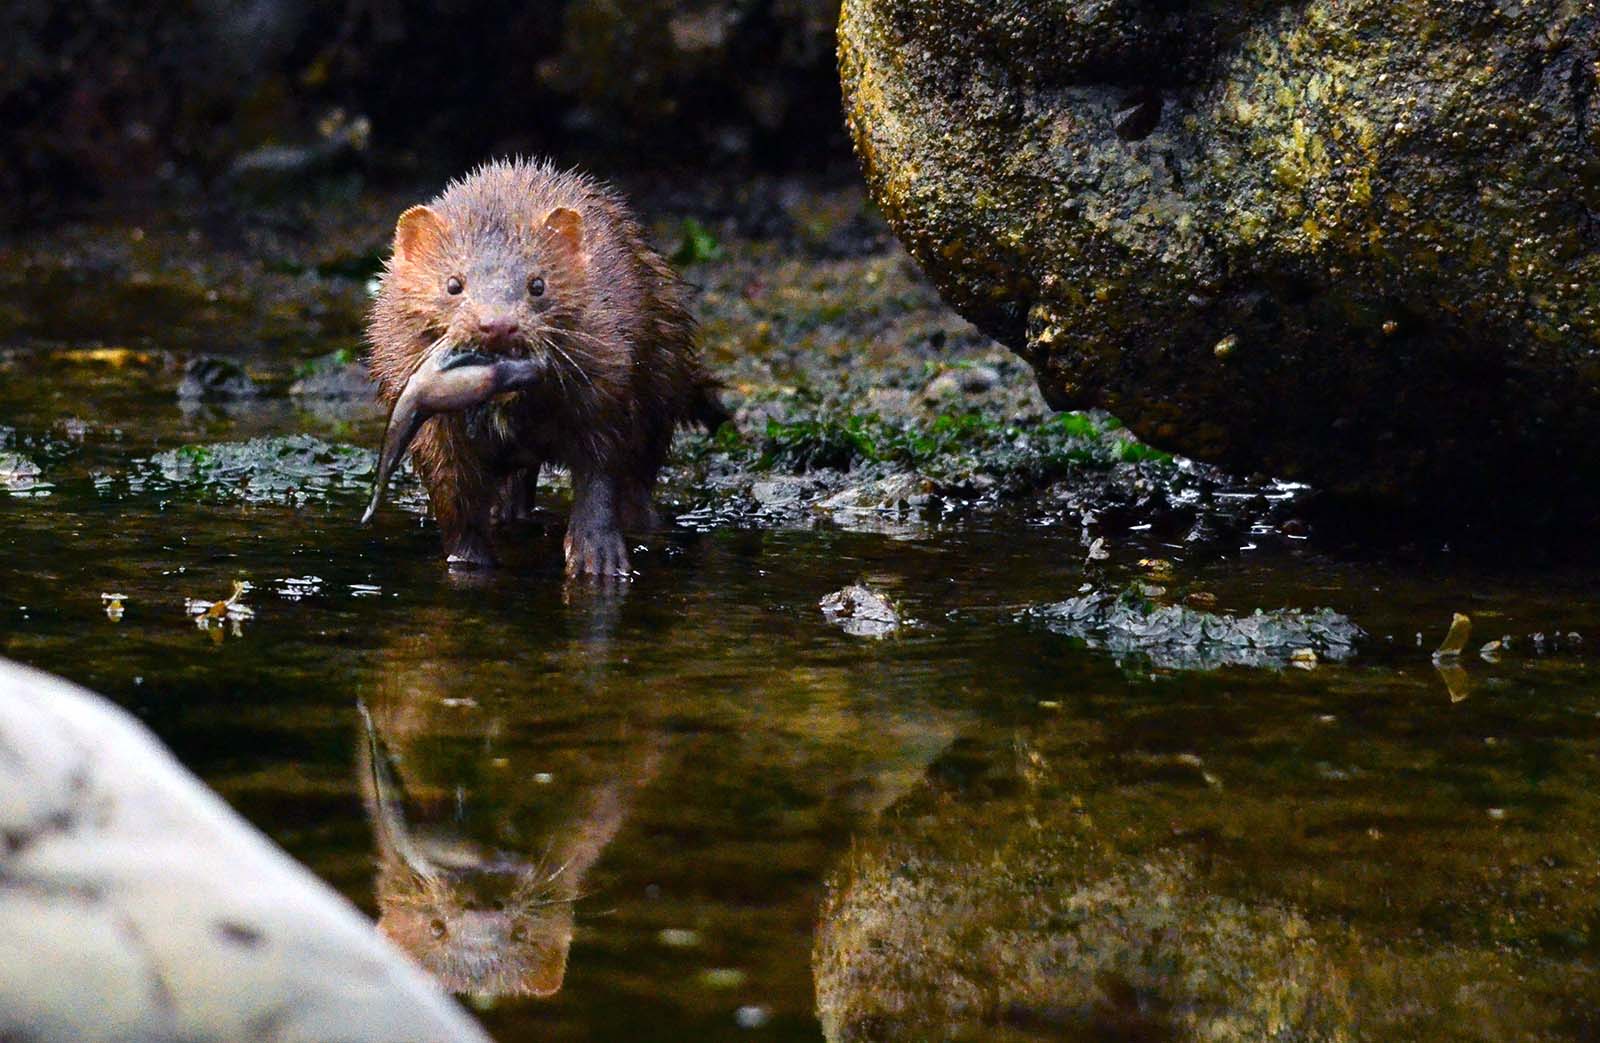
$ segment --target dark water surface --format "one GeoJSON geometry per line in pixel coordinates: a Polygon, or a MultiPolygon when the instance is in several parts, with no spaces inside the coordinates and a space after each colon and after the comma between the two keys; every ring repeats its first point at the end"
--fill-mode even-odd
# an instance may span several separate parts
{"type": "Polygon", "coordinates": [[[297,408],[284,401],[182,411],[159,361],[23,352],[0,365],[0,425],[42,474],[0,490],[0,653],[83,683],[138,713],[209,785],[462,990],[498,1040],[816,1038],[920,1038],[950,1024],[952,1038],[1301,1038],[1600,1038],[1600,683],[1588,662],[1600,639],[1594,571],[1340,561],[1280,544],[1186,561],[1183,549],[1125,537],[1111,560],[1087,566],[1079,533],[996,520],[964,525],[664,532],[634,556],[640,578],[616,593],[562,583],[559,522],[529,528],[492,575],[452,576],[438,562],[436,534],[402,503],[360,530],[361,481],[253,497],[186,485],[149,460],[164,449],[294,432],[374,446],[378,419],[297,408]],[[1167,587],[1214,594],[1217,610],[1333,607],[1373,635],[1348,662],[1299,668],[1180,671],[1091,649],[1018,616],[1025,608],[1154,574],[1167,587]],[[912,624],[886,641],[851,637],[822,618],[817,599],[862,578],[896,598],[912,624]],[[222,599],[239,578],[253,617],[203,630],[186,613],[185,598],[222,599]],[[1459,676],[1449,681],[1429,660],[1454,611],[1477,624],[1459,676]],[[1513,650],[1490,663],[1476,649],[1505,633],[1513,650]],[[101,594],[125,594],[122,619],[109,619],[101,594]]]}

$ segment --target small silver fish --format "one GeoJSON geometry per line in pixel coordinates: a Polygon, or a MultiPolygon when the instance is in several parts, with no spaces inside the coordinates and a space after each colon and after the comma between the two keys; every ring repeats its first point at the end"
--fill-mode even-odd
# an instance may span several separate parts
{"type": "Polygon", "coordinates": [[[438,414],[462,411],[481,404],[497,396],[532,386],[543,376],[547,365],[543,359],[497,357],[444,345],[431,354],[409,378],[389,416],[371,499],[360,521],[364,526],[374,517],[392,473],[426,420],[438,414]]]}

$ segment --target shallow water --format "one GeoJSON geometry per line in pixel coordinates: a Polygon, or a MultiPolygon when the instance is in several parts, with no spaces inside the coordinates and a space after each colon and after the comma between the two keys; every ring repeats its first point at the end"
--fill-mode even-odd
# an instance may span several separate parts
{"type": "Polygon", "coordinates": [[[497,1039],[723,1039],[920,1038],[932,1017],[955,1038],[1181,1038],[1205,1025],[1220,1038],[1595,1038],[1600,1029],[1600,687],[1585,655],[1600,643],[1594,569],[1518,571],[1451,559],[1340,561],[1308,542],[1264,541],[1256,550],[1196,553],[1136,533],[1119,533],[1109,560],[1087,561],[1080,533],[1000,515],[960,523],[669,530],[640,544],[637,580],[614,592],[561,581],[559,512],[508,540],[506,568],[484,575],[449,574],[407,488],[370,530],[356,527],[365,492],[359,479],[249,496],[182,484],[149,461],[163,450],[293,432],[374,447],[382,424],[369,410],[300,408],[283,399],[182,410],[167,362],[23,350],[0,365],[0,424],[41,473],[0,492],[0,654],[62,674],[132,708],[204,781],[465,992],[497,1039]],[[1137,580],[1214,596],[1215,611],[1327,607],[1354,618],[1371,636],[1348,661],[1293,668],[1178,670],[1050,632],[1024,610],[1137,580]],[[823,618],[818,599],[862,579],[895,599],[908,623],[886,640],[852,637],[823,618]],[[241,578],[253,617],[197,627],[184,599],[223,599],[241,578]],[[1455,611],[1476,622],[1458,673],[1429,661],[1455,611]],[[1497,663],[1476,650],[1504,633],[1514,642],[1497,663]],[[107,614],[108,593],[124,595],[120,620],[107,614]]]}

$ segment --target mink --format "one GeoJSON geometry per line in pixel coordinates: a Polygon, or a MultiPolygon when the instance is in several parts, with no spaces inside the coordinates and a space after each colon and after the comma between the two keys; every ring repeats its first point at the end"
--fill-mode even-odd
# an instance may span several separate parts
{"type": "Polygon", "coordinates": [[[493,565],[492,524],[526,516],[541,468],[560,465],[572,475],[573,503],[564,545],[568,575],[629,575],[625,533],[649,530],[656,522],[651,493],[677,427],[696,423],[713,430],[728,419],[713,379],[699,360],[685,285],[650,243],[620,194],[584,174],[520,159],[490,163],[451,184],[434,200],[401,213],[368,327],[369,367],[384,401],[407,431],[389,439],[379,473],[387,476],[412,430],[411,461],[425,485],[449,562],[473,566],[493,565]],[[415,402],[436,404],[430,420],[412,410],[415,402]],[[495,368],[472,381],[460,370],[476,366],[495,368]]]}

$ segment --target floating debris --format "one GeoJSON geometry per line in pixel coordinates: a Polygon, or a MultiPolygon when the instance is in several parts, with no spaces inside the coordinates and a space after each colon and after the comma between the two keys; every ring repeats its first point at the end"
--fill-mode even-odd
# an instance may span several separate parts
{"type": "Polygon", "coordinates": [[[316,595],[321,592],[323,580],[316,576],[286,578],[278,582],[277,592],[282,598],[292,601],[299,601],[307,597],[316,595]]]}
{"type": "Polygon", "coordinates": [[[39,488],[49,488],[39,481],[42,471],[38,465],[19,453],[8,451],[0,451],[0,487],[14,493],[28,494],[39,488]]]}
{"type": "Polygon", "coordinates": [[[1432,658],[1436,663],[1442,660],[1452,660],[1458,658],[1470,638],[1471,630],[1471,619],[1462,613],[1455,613],[1445,639],[1434,653],[1432,658]]]}
{"type": "Polygon", "coordinates": [[[234,637],[242,636],[241,623],[255,617],[254,611],[242,602],[244,596],[252,587],[247,581],[236,580],[229,598],[219,601],[209,601],[205,599],[189,598],[186,603],[186,611],[194,620],[199,629],[213,632],[215,637],[220,640],[223,628],[227,626],[234,637]]]}
{"type": "Polygon", "coordinates": [[[113,622],[120,622],[124,615],[127,595],[120,593],[110,593],[102,592],[100,596],[107,618],[113,622]]]}
{"type": "Polygon", "coordinates": [[[1261,611],[1243,617],[1154,602],[1134,587],[1119,593],[1096,591],[1053,604],[1026,609],[1019,617],[1112,653],[1118,658],[1141,656],[1160,669],[1211,669],[1229,665],[1257,667],[1314,666],[1319,661],[1339,662],[1353,655],[1357,644],[1367,635],[1347,617],[1328,609],[1261,611]]]}
{"type": "Polygon", "coordinates": [[[1445,685],[1452,704],[1462,702],[1470,696],[1471,688],[1469,676],[1456,657],[1442,657],[1434,656],[1434,667],[1445,685]]]}
{"type": "Polygon", "coordinates": [[[865,586],[852,585],[821,598],[819,606],[827,620],[840,626],[847,634],[859,637],[883,638],[902,627],[901,616],[889,598],[865,586]]]}

